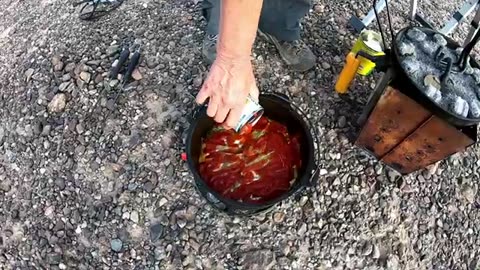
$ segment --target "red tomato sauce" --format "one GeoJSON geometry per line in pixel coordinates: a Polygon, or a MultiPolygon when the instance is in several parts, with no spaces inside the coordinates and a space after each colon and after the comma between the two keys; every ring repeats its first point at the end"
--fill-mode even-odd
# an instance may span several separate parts
{"type": "Polygon", "coordinates": [[[204,139],[202,143],[202,150],[199,160],[200,174],[206,183],[217,192],[228,198],[244,202],[261,203],[276,198],[289,190],[297,176],[297,172],[301,165],[300,144],[300,139],[298,135],[290,136],[286,126],[263,116],[255,126],[246,126],[238,133],[232,130],[227,130],[218,125],[214,126],[204,139]]]}

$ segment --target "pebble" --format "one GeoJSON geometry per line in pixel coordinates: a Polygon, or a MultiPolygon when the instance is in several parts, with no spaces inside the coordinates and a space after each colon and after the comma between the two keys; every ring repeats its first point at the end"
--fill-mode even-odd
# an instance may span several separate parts
{"type": "Polygon", "coordinates": [[[83,134],[84,132],[85,131],[82,123],[80,123],[76,125],[76,130],[78,134],[83,134]]]}
{"type": "Polygon", "coordinates": [[[331,68],[331,65],[326,62],[322,62],[321,67],[322,65],[322,68],[326,70],[331,68]]]}
{"type": "Polygon", "coordinates": [[[51,113],[57,113],[61,112],[65,109],[66,103],[66,95],[62,93],[55,95],[48,105],[48,111],[51,113]]]}
{"type": "Polygon", "coordinates": [[[71,83],[71,82],[68,81],[66,82],[61,83],[59,87],[59,91],[64,92],[65,92],[65,91],[71,83]]]}
{"type": "Polygon", "coordinates": [[[64,64],[61,60],[60,56],[54,56],[52,59],[52,63],[54,71],[61,71],[63,69],[64,65],[64,64]]]}
{"type": "Polygon", "coordinates": [[[475,201],[475,199],[477,191],[476,189],[466,184],[463,184],[461,188],[461,193],[466,200],[470,203],[473,204],[475,201]]]}
{"type": "Polygon", "coordinates": [[[79,76],[80,76],[80,79],[86,83],[89,83],[91,79],[91,74],[87,72],[83,71],[82,71],[79,76]]]}
{"type": "Polygon", "coordinates": [[[345,128],[346,124],[346,120],[347,121],[345,116],[340,116],[338,120],[338,127],[341,128],[345,128]]]}
{"type": "Polygon", "coordinates": [[[67,267],[65,264],[61,263],[59,265],[59,269],[60,269],[64,270],[68,268],[67,267]]]}
{"type": "Polygon", "coordinates": [[[285,215],[285,213],[283,212],[276,212],[275,214],[274,212],[273,219],[275,223],[282,223],[284,219],[285,215]]]}
{"type": "Polygon", "coordinates": [[[139,221],[139,213],[136,211],[132,211],[130,214],[130,220],[134,222],[134,223],[138,223],[139,221]]]}
{"type": "Polygon", "coordinates": [[[143,77],[139,70],[138,69],[138,68],[134,70],[132,74],[132,78],[137,81],[141,80],[143,77]]]}
{"type": "Polygon", "coordinates": [[[329,173],[328,172],[326,169],[320,169],[319,173],[320,173],[321,176],[323,176],[329,173]]]}
{"type": "Polygon", "coordinates": [[[153,69],[158,66],[158,62],[154,59],[156,58],[150,57],[148,57],[147,60],[147,67],[151,69],[153,69]]]}
{"type": "Polygon", "coordinates": [[[55,181],[55,185],[61,190],[64,190],[65,188],[65,182],[63,178],[59,177],[57,177],[55,181]]]}
{"type": "Polygon", "coordinates": [[[164,231],[164,227],[162,224],[158,223],[159,224],[155,224],[150,227],[150,238],[152,242],[154,242],[160,239],[163,235],[164,231]]]}
{"type": "Polygon", "coordinates": [[[64,72],[68,72],[67,73],[71,72],[75,69],[76,65],[75,63],[71,62],[67,64],[64,69],[64,72]]]}
{"type": "Polygon", "coordinates": [[[29,82],[30,81],[32,76],[34,73],[34,69],[30,68],[25,72],[25,75],[26,79],[25,77],[26,82],[29,82]]]}
{"type": "Polygon", "coordinates": [[[200,76],[198,76],[194,78],[193,83],[194,87],[198,88],[198,87],[202,86],[203,82],[203,78],[200,76]]]}
{"type": "Polygon", "coordinates": [[[122,249],[123,244],[121,240],[117,238],[118,239],[115,239],[111,240],[111,249],[116,252],[120,252],[122,249]]]}
{"type": "Polygon", "coordinates": [[[112,56],[114,55],[119,51],[120,47],[117,45],[113,45],[109,47],[108,47],[106,52],[108,56],[112,56]]]}

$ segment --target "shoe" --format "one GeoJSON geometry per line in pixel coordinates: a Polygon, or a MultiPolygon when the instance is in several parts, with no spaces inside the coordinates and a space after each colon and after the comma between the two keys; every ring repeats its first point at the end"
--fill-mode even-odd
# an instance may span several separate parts
{"type": "Polygon", "coordinates": [[[216,48],[217,43],[218,39],[218,35],[206,35],[203,41],[202,49],[202,53],[204,58],[208,64],[212,64],[216,58],[217,53],[216,48]]]}
{"type": "Polygon", "coordinates": [[[302,40],[288,41],[281,41],[269,34],[263,32],[259,30],[259,34],[268,41],[275,45],[279,53],[282,58],[290,68],[296,71],[303,72],[309,70],[315,66],[316,62],[316,58],[311,50],[302,40]]]}

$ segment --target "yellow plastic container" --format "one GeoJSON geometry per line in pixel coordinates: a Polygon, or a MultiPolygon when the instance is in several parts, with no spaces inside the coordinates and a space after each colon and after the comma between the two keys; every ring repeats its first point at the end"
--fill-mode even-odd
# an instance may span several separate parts
{"type": "Polygon", "coordinates": [[[342,94],[346,93],[358,70],[361,63],[361,59],[355,57],[357,56],[353,53],[351,52],[347,55],[346,60],[346,62],[337,80],[335,87],[336,92],[342,94]]]}
{"type": "MultiPolygon", "coordinates": [[[[355,43],[353,47],[351,52],[356,55],[360,50],[372,56],[380,56],[385,55],[381,35],[373,31],[369,30],[363,30],[360,36],[355,43]]],[[[371,74],[376,66],[375,63],[361,56],[357,56],[360,60],[360,66],[357,73],[360,75],[366,76],[371,74]]]]}

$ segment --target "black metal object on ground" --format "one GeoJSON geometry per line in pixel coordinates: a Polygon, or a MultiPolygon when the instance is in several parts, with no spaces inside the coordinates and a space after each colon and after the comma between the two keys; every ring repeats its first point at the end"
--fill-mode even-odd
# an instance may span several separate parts
{"type": "Polygon", "coordinates": [[[281,94],[271,94],[260,94],[259,103],[264,109],[264,115],[287,125],[288,129],[302,134],[301,145],[302,160],[304,161],[300,169],[296,180],[291,187],[290,191],[273,200],[263,204],[256,204],[240,202],[226,198],[216,192],[205,183],[199,173],[198,168],[198,162],[201,150],[202,139],[209,130],[214,126],[214,120],[207,116],[205,107],[200,107],[195,112],[188,133],[186,143],[186,150],[188,166],[194,177],[195,185],[200,194],[215,208],[230,215],[237,215],[246,216],[260,213],[269,210],[275,205],[300,191],[306,187],[314,184],[318,175],[320,157],[318,137],[315,126],[310,123],[304,113],[281,94]]]}

